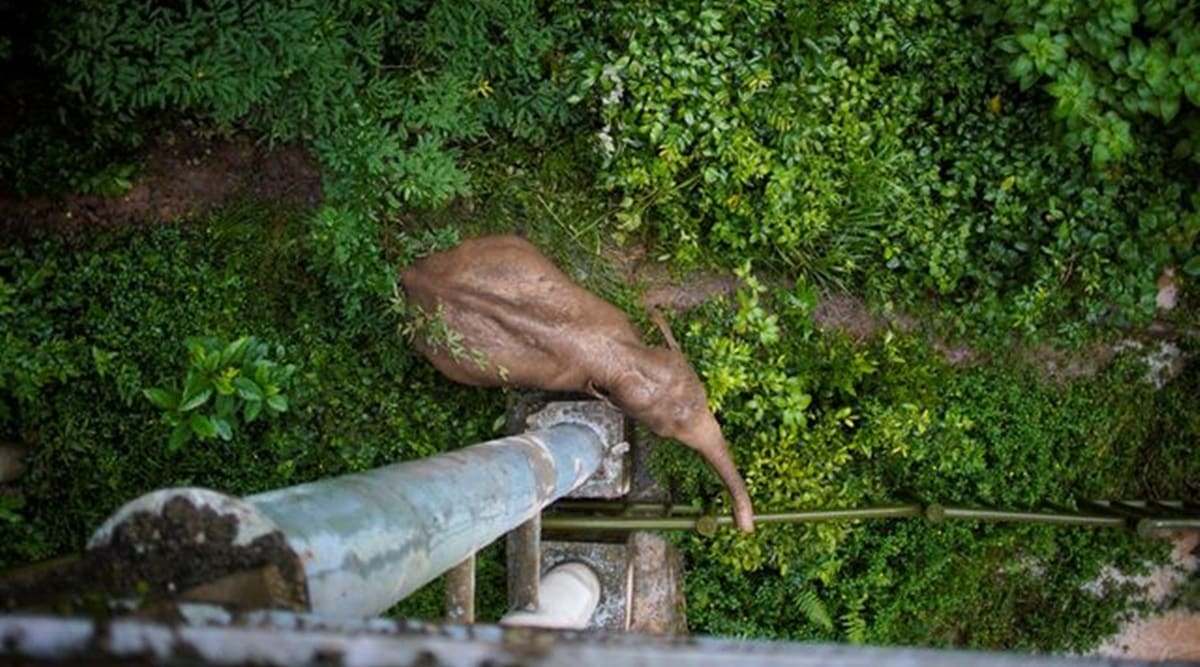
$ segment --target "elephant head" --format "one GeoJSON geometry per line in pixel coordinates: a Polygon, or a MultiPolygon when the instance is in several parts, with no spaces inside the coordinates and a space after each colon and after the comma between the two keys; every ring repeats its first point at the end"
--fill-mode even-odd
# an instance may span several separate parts
{"type": "Polygon", "coordinates": [[[753,531],[753,509],[745,483],[735,465],[718,421],[708,407],[706,392],[702,382],[668,334],[669,348],[657,348],[638,345],[629,347],[628,358],[635,361],[606,387],[605,397],[624,412],[640,422],[658,435],[676,440],[697,451],[718,475],[730,493],[736,526],[745,533],[753,531]]]}

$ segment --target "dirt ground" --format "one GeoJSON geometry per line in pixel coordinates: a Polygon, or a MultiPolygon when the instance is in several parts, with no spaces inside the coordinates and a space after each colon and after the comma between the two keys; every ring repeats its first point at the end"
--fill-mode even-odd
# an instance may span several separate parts
{"type": "MultiPolygon", "coordinates": [[[[1200,610],[1176,609],[1137,617],[1124,622],[1118,634],[1105,641],[1096,651],[1097,656],[1163,661],[1168,660],[1200,661],[1200,610]]],[[[1157,569],[1145,577],[1134,577],[1132,580],[1147,587],[1147,602],[1155,606],[1167,605],[1188,581],[1200,576],[1200,533],[1179,533],[1175,538],[1171,564],[1157,569]]],[[[1109,573],[1109,577],[1120,580],[1132,579],[1116,573],[1109,573]]]]}
{"type": "Polygon", "coordinates": [[[304,150],[294,146],[269,148],[241,137],[224,140],[213,140],[184,130],[160,136],[145,155],[128,191],[120,197],[69,194],[59,198],[37,197],[23,200],[0,196],[0,234],[38,227],[70,232],[89,227],[117,224],[150,224],[170,222],[244,199],[267,200],[289,207],[309,206],[321,201],[320,170],[304,150]]]}

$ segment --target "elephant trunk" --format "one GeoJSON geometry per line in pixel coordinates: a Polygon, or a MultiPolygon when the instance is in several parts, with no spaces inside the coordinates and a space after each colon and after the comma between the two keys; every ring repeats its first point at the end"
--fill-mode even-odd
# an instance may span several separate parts
{"type": "Polygon", "coordinates": [[[742,477],[735,466],[728,447],[721,447],[713,451],[705,452],[705,458],[724,483],[730,494],[733,506],[735,524],[740,531],[748,533],[753,531],[753,523],[754,519],[753,510],[748,491],[742,477]]]}

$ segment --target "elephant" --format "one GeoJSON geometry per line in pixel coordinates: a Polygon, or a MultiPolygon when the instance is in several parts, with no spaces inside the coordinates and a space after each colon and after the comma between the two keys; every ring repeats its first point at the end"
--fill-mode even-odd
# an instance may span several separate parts
{"type": "Polygon", "coordinates": [[[400,277],[414,320],[409,326],[415,348],[449,379],[472,386],[520,386],[556,392],[585,392],[607,401],[660,436],[677,440],[699,452],[725,484],[731,496],[736,526],[745,533],[753,530],[753,509],[744,480],[735,466],[718,421],[708,407],[705,386],[681,352],[664,321],[658,320],[667,341],[667,347],[646,346],[623,311],[578,285],[527,240],[510,234],[469,239],[452,249],[427,256],[401,271],[400,277]]]}

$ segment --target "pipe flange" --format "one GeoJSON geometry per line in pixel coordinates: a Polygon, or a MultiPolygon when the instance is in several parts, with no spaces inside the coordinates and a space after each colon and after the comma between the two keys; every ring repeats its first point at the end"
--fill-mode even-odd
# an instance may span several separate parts
{"type": "Polygon", "coordinates": [[[572,498],[593,498],[612,499],[625,497],[630,490],[631,468],[628,459],[630,447],[625,437],[625,419],[623,414],[611,405],[594,400],[549,402],[545,407],[525,418],[528,428],[532,430],[546,429],[561,424],[574,424],[589,428],[600,436],[606,447],[604,456],[598,471],[582,485],[566,496],[572,498]]]}

